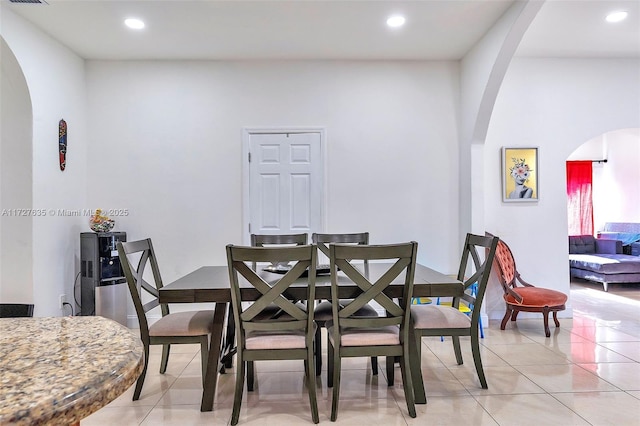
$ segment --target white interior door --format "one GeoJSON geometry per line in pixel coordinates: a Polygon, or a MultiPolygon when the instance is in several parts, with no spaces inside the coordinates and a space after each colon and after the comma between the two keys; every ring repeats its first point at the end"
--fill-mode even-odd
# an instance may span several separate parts
{"type": "Polygon", "coordinates": [[[283,234],[320,232],[322,228],[322,195],[323,180],[322,136],[320,132],[296,132],[286,133],[264,132],[249,132],[249,233],[262,234],[283,234]]]}

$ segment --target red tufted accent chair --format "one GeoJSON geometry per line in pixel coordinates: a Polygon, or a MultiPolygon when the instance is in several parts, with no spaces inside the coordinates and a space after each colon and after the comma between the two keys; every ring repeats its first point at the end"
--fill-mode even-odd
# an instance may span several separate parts
{"type": "MultiPolygon", "coordinates": [[[[533,286],[522,279],[516,268],[515,261],[511,251],[501,239],[496,247],[495,259],[499,267],[499,278],[504,291],[504,298],[506,305],[506,312],[501,324],[501,330],[505,329],[509,316],[513,322],[520,311],[533,312],[541,312],[543,316],[545,333],[546,337],[551,337],[548,322],[549,313],[552,312],[556,327],[560,326],[557,316],[557,312],[564,310],[567,299],[567,295],[559,291],[533,286]],[[518,282],[523,286],[517,286],[518,282]]],[[[487,233],[488,237],[492,235],[487,233]]]]}

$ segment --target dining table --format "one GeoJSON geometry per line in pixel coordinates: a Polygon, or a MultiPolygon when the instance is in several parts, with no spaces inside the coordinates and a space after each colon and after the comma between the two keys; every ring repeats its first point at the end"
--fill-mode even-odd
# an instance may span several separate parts
{"type": "MultiPolygon", "coordinates": [[[[218,373],[231,366],[231,357],[234,352],[234,329],[228,306],[231,301],[231,293],[228,266],[203,266],[159,289],[159,302],[163,304],[168,303],[215,303],[213,324],[201,403],[201,411],[212,411],[215,397],[218,373]],[[225,320],[230,323],[224,336],[225,320]]],[[[448,297],[461,296],[464,291],[463,284],[453,276],[442,273],[418,263],[415,268],[413,297],[448,297]]],[[[331,300],[331,278],[329,274],[318,274],[315,281],[316,289],[316,300],[331,300]]],[[[362,290],[339,272],[338,276],[339,290],[339,298],[353,298],[358,296],[362,290]]],[[[420,369],[411,369],[416,403],[427,403],[420,369]]],[[[306,297],[306,279],[301,279],[299,285],[293,284],[286,293],[293,299],[303,301],[306,297]]],[[[390,297],[401,298],[405,279],[401,276],[392,282],[385,293],[390,297]]],[[[246,301],[256,300],[260,293],[248,283],[241,283],[241,298],[246,301]]],[[[370,280],[375,280],[388,269],[388,265],[377,263],[368,263],[370,280]]],[[[280,278],[261,267],[259,275],[267,282],[280,278]]],[[[414,347],[413,355],[418,356],[414,347]]]]}
{"type": "Polygon", "coordinates": [[[112,320],[98,316],[68,316],[70,317],[0,318],[0,425],[79,425],[81,420],[110,402],[126,391],[138,378],[144,366],[144,354],[142,341],[137,333],[112,320]]]}

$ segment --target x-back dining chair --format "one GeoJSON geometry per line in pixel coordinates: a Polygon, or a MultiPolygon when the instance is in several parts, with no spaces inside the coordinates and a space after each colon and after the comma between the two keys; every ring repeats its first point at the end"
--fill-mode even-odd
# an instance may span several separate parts
{"type": "MultiPolygon", "coordinates": [[[[329,249],[329,243],[365,245],[369,245],[369,232],[361,233],[312,233],[312,243],[317,245],[319,251],[318,258],[321,252],[328,258],[330,254],[329,249]]],[[[332,317],[332,305],[330,301],[321,301],[315,308],[314,318],[318,326],[315,339],[316,343],[316,375],[321,375],[322,361],[322,349],[321,330],[332,317]]],[[[366,316],[377,317],[378,313],[371,305],[366,304],[354,314],[358,316],[366,316]]],[[[374,375],[378,375],[378,370],[377,357],[371,357],[372,371],[374,375]]],[[[363,265],[367,274],[369,266],[368,260],[364,260],[363,265]]]]}
{"type": "Polygon", "coordinates": [[[167,304],[160,304],[158,300],[159,292],[163,285],[157,261],[150,238],[138,241],[118,242],[117,247],[120,260],[137,315],[145,354],[143,370],[137,381],[132,400],[138,400],[143,386],[148,364],[150,345],[163,345],[160,373],[164,374],[167,367],[171,344],[200,344],[202,368],[202,380],[204,385],[209,348],[209,342],[213,324],[213,311],[206,310],[171,313],[167,304]],[[161,318],[150,325],[146,313],[160,305],[161,318]],[[151,284],[144,277],[144,273],[147,265],[151,267],[151,284]],[[149,301],[143,303],[141,298],[142,290],[153,298],[149,301]],[[137,265],[130,260],[139,255],[137,265]]]}
{"type": "MultiPolygon", "coordinates": [[[[487,382],[482,365],[478,335],[482,301],[484,296],[499,238],[467,234],[465,240],[457,277],[464,284],[465,294],[460,297],[454,297],[451,305],[411,305],[411,313],[413,317],[417,358],[412,358],[412,370],[421,368],[420,362],[421,352],[421,337],[426,336],[451,336],[457,363],[463,363],[460,341],[460,336],[470,336],[472,352],[476,371],[482,388],[488,388],[487,382]],[[462,300],[473,307],[470,317],[459,309],[462,300]]],[[[423,391],[415,393],[424,395],[424,383],[415,383],[414,386],[423,391]]],[[[427,403],[417,399],[416,403],[427,403]]]]}
{"type": "Polygon", "coordinates": [[[330,244],[331,289],[333,318],[327,325],[329,347],[328,348],[329,387],[333,386],[331,417],[332,422],[337,419],[340,386],[341,362],[342,357],[359,357],[386,356],[387,378],[390,387],[394,382],[394,359],[399,356],[405,397],[410,417],[416,418],[413,388],[409,365],[410,331],[410,310],[416,262],[417,242],[410,243],[383,245],[352,245],[330,244]],[[354,260],[371,261],[384,260],[386,271],[373,282],[367,275],[350,263],[354,260]],[[354,300],[338,300],[340,282],[343,278],[338,276],[338,267],[347,278],[358,286],[361,292],[354,300]],[[360,317],[353,315],[366,304],[374,300],[387,311],[387,317],[360,317]],[[395,300],[385,294],[385,290],[397,279],[403,279],[403,297],[395,300]]]}
{"type": "MultiPolygon", "coordinates": [[[[251,247],[279,247],[307,245],[308,237],[307,233],[299,233],[297,234],[250,234],[251,247]]],[[[277,305],[273,304],[269,307],[264,309],[257,319],[267,319],[288,315],[280,309],[277,305]]],[[[253,362],[247,362],[247,383],[248,391],[253,391],[254,385],[254,366],[253,362]]],[[[278,261],[272,261],[269,266],[286,270],[287,260],[280,260],[278,261]]],[[[252,267],[255,271],[257,267],[257,263],[253,261],[252,267]]],[[[298,304],[302,307],[302,303],[298,304]]]]}
{"type": "Polygon", "coordinates": [[[227,256],[231,287],[232,308],[235,324],[237,348],[237,363],[236,382],[231,424],[236,425],[239,419],[245,376],[245,363],[261,360],[273,360],[296,359],[304,360],[306,385],[308,390],[313,422],[319,423],[316,392],[316,380],[314,371],[313,341],[316,327],[312,309],[306,310],[290,300],[284,295],[292,284],[300,285],[299,279],[306,274],[306,298],[310,301],[315,300],[316,258],[316,248],[311,245],[288,247],[247,247],[227,245],[227,256]],[[292,264],[290,270],[278,278],[264,280],[260,271],[256,271],[249,265],[258,262],[279,262],[286,261],[292,264]],[[249,284],[261,294],[251,305],[243,304],[240,288],[241,280],[249,284]],[[287,314],[270,320],[261,315],[265,309],[270,309],[274,304],[287,314]]]}
{"type": "Polygon", "coordinates": [[[496,251],[496,262],[499,267],[499,280],[503,288],[504,293],[503,297],[506,305],[506,311],[501,324],[501,330],[504,330],[509,319],[515,322],[519,311],[534,312],[539,312],[543,314],[544,330],[546,337],[550,337],[549,321],[549,313],[553,313],[553,319],[556,327],[561,327],[556,312],[564,310],[567,299],[567,295],[559,291],[535,286],[525,281],[517,270],[515,260],[509,246],[500,239],[496,251]]]}
{"type": "MultiPolygon", "coordinates": [[[[308,241],[308,235],[305,233],[301,233],[297,234],[250,234],[250,243],[252,247],[279,246],[285,246],[292,245],[296,246],[301,245],[306,245],[308,241]]],[[[252,266],[255,271],[256,266],[255,262],[252,266]]],[[[280,262],[274,262],[275,265],[280,262]]]]}

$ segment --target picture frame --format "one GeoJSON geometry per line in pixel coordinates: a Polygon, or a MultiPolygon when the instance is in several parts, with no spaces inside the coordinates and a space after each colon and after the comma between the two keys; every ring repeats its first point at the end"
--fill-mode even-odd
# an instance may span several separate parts
{"type": "Polygon", "coordinates": [[[510,203],[535,202],[539,201],[539,180],[538,147],[502,147],[502,196],[503,202],[510,203]]]}

